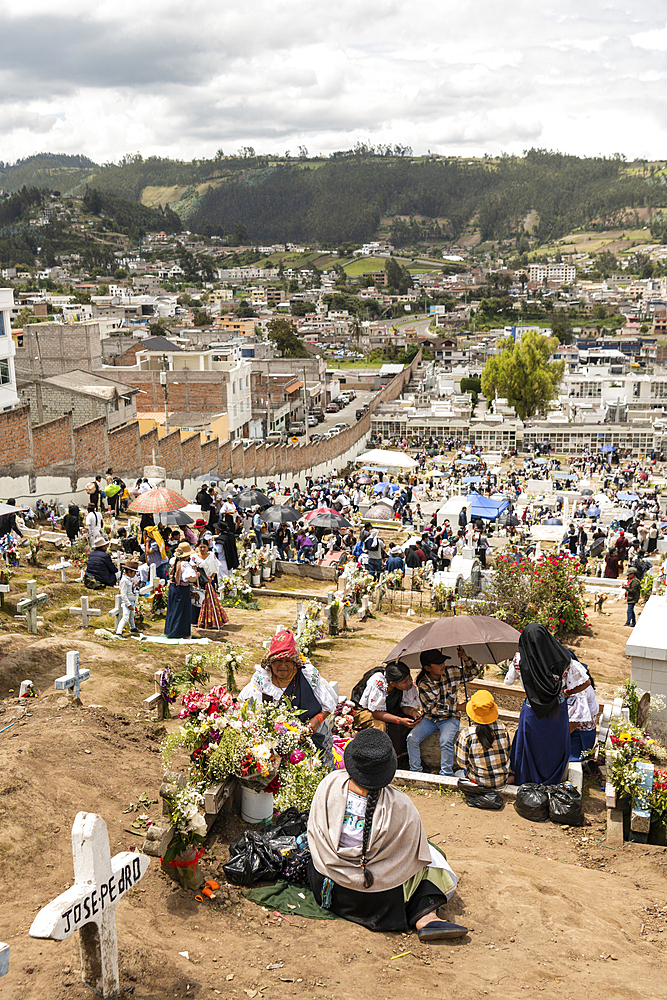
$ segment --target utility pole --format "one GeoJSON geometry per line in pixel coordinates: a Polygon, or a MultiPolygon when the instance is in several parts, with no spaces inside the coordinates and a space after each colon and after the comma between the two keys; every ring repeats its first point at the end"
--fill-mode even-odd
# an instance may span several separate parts
{"type": "Polygon", "coordinates": [[[162,359],[163,368],[160,372],[160,383],[163,387],[164,395],[165,423],[165,431],[167,435],[169,432],[168,405],[168,395],[167,372],[165,365],[168,364],[166,354],[162,359]]]}
{"type": "Polygon", "coordinates": [[[303,385],[304,397],[305,429],[306,445],[309,445],[310,434],[308,420],[309,415],[308,408],[307,386],[306,377],[306,369],[304,365],[302,369],[303,373],[303,385]]]}

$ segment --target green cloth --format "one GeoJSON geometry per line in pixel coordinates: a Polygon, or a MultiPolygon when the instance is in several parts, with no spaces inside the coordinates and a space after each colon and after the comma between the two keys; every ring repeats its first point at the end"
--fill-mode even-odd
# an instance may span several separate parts
{"type": "MultiPolygon", "coordinates": [[[[434,885],[449,899],[456,884],[454,880],[446,869],[426,866],[418,872],[403,884],[404,902],[409,901],[421,882],[426,879],[434,885]]],[[[436,845],[428,842],[446,861],[446,854],[436,845]]]]}
{"type": "Polygon", "coordinates": [[[320,908],[309,886],[303,886],[293,885],[283,880],[279,880],[274,885],[252,888],[243,892],[243,896],[258,905],[276,910],[289,917],[297,915],[308,918],[323,920],[342,919],[329,910],[320,908]],[[299,893],[305,897],[303,900],[299,893]]]}

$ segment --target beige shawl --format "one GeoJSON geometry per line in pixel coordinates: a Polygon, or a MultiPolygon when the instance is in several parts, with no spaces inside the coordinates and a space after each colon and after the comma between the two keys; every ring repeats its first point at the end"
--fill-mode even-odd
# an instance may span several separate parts
{"type": "Polygon", "coordinates": [[[363,872],[360,865],[361,847],[339,848],[347,797],[349,776],[345,771],[335,771],[322,780],[316,791],[311,807],[308,825],[308,843],[315,869],[342,887],[367,892],[380,892],[400,886],[432,860],[426,836],[417,809],[406,795],[390,785],[381,790],[374,814],[367,854],[367,865],[374,877],[373,887],[366,889],[363,882],[363,872]]]}

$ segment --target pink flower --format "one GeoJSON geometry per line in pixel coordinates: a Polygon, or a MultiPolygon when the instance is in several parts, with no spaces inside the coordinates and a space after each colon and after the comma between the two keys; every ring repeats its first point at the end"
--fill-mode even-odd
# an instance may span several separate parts
{"type": "Polygon", "coordinates": [[[296,748],[290,755],[288,759],[290,764],[296,764],[303,760],[305,756],[304,752],[296,748]]]}

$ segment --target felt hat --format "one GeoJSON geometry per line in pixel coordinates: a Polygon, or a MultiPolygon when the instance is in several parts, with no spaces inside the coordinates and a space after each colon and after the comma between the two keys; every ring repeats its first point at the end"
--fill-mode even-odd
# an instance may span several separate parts
{"type": "Polygon", "coordinates": [[[344,751],[344,765],[349,775],[360,787],[370,790],[380,789],[390,784],[397,769],[397,757],[390,738],[387,734],[379,730],[370,728],[358,732],[352,741],[348,743],[344,751]]]}
{"type": "Polygon", "coordinates": [[[124,568],[128,569],[137,570],[139,565],[138,561],[134,560],[128,560],[123,563],[124,568]]]}
{"type": "Polygon", "coordinates": [[[107,539],[100,537],[94,542],[93,547],[95,549],[99,549],[107,547],[109,543],[107,539]]]}
{"type": "Polygon", "coordinates": [[[499,713],[498,707],[491,693],[484,690],[481,690],[474,693],[466,705],[466,713],[472,722],[483,725],[487,725],[497,720],[499,713]]]}
{"type": "Polygon", "coordinates": [[[197,518],[194,523],[194,527],[197,529],[202,528],[207,528],[208,523],[205,519],[201,518],[197,518]]]}
{"type": "Polygon", "coordinates": [[[193,552],[191,545],[186,541],[179,544],[176,550],[175,555],[179,558],[186,558],[190,556],[193,552]]]}

